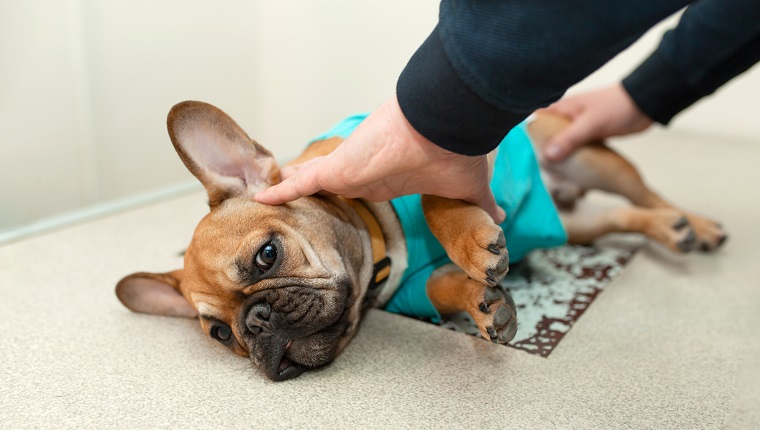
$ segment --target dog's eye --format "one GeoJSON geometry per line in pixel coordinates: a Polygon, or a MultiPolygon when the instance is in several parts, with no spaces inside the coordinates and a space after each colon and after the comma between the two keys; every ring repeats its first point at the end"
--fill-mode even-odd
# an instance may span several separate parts
{"type": "Polygon", "coordinates": [[[255,259],[255,262],[259,269],[265,272],[271,268],[276,261],[277,257],[277,249],[274,244],[270,242],[263,246],[258,252],[255,259]]]}
{"type": "Polygon", "coordinates": [[[230,327],[226,325],[220,324],[213,327],[210,332],[212,337],[221,342],[225,343],[230,340],[232,333],[230,327]]]}

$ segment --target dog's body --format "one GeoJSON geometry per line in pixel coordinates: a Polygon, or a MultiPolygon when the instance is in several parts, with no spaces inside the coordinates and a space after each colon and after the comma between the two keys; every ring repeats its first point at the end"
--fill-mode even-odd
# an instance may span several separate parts
{"type": "MultiPolygon", "coordinates": [[[[428,312],[427,317],[462,311],[470,313],[485,338],[506,344],[516,332],[515,307],[510,295],[498,285],[508,269],[507,250],[515,224],[534,235],[538,239],[557,226],[563,236],[526,245],[519,253],[564,242],[587,243],[612,231],[640,231],[676,252],[685,252],[697,245],[706,250],[716,249],[726,238],[719,226],[711,221],[676,210],[646,187],[631,165],[601,143],[582,148],[566,162],[546,166],[548,172],[559,185],[551,192],[559,203],[568,206],[587,189],[597,188],[623,195],[639,207],[604,212],[590,216],[571,212],[559,218],[551,205],[535,213],[522,211],[527,200],[549,198],[539,178],[521,194],[531,198],[515,198],[506,225],[498,227],[483,210],[465,202],[430,196],[415,197],[432,234],[442,248],[431,253],[434,260],[419,270],[420,249],[431,248],[429,239],[420,247],[405,238],[410,229],[396,202],[367,203],[335,197],[307,197],[275,208],[254,202],[252,194],[279,181],[279,168],[269,152],[250,139],[230,117],[212,106],[198,102],[183,102],[174,107],[168,117],[169,134],[181,159],[207,189],[211,212],[200,222],[185,255],[185,269],[163,274],[137,273],[123,278],[117,286],[117,295],[126,306],[137,312],[200,318],[202,329],[237,353],[249,357],[272,380],[283,380],[330,362],[343,350],[355,333],[365,306],[383,306],[399,312],[428,312]]],[[[564,119],[543,115],[527,127],[534,145],[540,146],[568,122],[564,119]]],[[[333,132],[310,145],[294,164],[335,150],[344,136],[333,132]]],[[[517,175],[508,189],[515,188],[538,168],[531,152],[526,160],[535,166],[517,175]]]]}
{"type": "MultiPolygon", "coordinates": [[[[491,184],[497,203],[506,212],[506,219],[499,225],[504,233],[510,263],[519,262],[529,251],[562,245],[568,240],[550,195],[544,186],[525,124],[521,124],[513,129],[503,140],[493,155],[491,184]]],[[[392,279],[384,283],[375,304],[391,312],[435,320],[442,316],[430,301],[426,289],[427,282],[434,271],[451,262],[445,250],[428,227],[419,194],[395,198],[390,202],[394,212],[393,217],[399,220],[407,250],[404,260],[393,259],[395,273],[402,273],[401,279],[392,279]]],[[[368,115],[360,114],[348,117],[314,140],[319,145],[324,141],[342,140],[349,136],[368,115]]]]}

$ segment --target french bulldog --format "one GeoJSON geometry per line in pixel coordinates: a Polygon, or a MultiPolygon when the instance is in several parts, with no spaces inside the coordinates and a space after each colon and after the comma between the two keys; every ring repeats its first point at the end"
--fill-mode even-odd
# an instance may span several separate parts
{"type": "MultiPolygon", "coordinates": [[[[727,239],[720,224],[676,208],[647,187],[633,165],[600,141],[584,146],[564,162],[547,163],[534,157],[550,137],[569,124],[565,118],[542,113],[523,126],[521,138],[532,147],[499,145],[507,176],[499,173],[499,155],[490,155],[494,181],[502,181],[496,200],[507,208],[507,221],[499,226],[480,208],[462,201],[432,196],[407,196],[405,201],[375,202],[316,195],[275,207],[254,202],[253,195],[279,181],[279,166],[272,154],[252,139],[227,114],[207,103],[188,101],[173,106],[167,120],[169,136],[182,162],[207,190],[210,212],[199,222],[184,256],[184,268],[166,273],[134,273],[122,279],[115,288],[118,299],[134,312],[199,319],[202,330],[235,353],[249,358],[271,380],[282,381],[329,364],[343,351],[356,333],[365,308],[382,307],[395,312],[435,318],[462,310],[470,314],[485,339],[504,344],[514,337],[517,327],[515,303],[500,283],[512,262],[534,249],[568,242],[587,244],[610,232],[638,232],[677,252],[714,251],[727,239]],[[577,199],[593,188],[625,196],[633,206],[587,214],[569,210],[577,199]]],[[[333,151],[361,118],[354,117],[341,132],[328,133],[309,145],[293,165],[333,151]]]]}

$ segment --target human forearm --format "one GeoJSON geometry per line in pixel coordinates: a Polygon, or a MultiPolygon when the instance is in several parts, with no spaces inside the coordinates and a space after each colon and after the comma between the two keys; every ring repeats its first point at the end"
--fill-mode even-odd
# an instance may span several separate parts
{"type": "Polygon", "coordinates": [[[568,87],[582,79],[631,43],[652,25],[689,2],[684,0],[666,0],[643,4],[631,1],[623,3],[600,0],[561,3],[539,0],[531,2],[505,1],[445,1],[441,2],[441,16],[438,26],[410,61],[399,78],[397,96],[402,111],[412,125],[426,138],[444,148],[460,154],[473,155],[484,154],[495,148],[508,131],[537,108],[543,107],[560,98],[568,87]]]}
{"type": "Polygon", "coordinates": [[[632,73],[623,80],[623,85],[638,107],[651,118],[662,124],[668,124],[675,115],[748,69],[760,59],[760,3],[756,0],[735,0],[728,2],[720,0],[703,0],[693,4],[684,13],[677,27],[665,34],[657,50],[632,73]]]}

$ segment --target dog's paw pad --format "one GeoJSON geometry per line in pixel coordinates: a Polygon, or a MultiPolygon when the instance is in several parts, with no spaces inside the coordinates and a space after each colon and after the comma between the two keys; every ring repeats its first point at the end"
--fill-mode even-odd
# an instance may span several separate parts
{"type": "Polygon", "coordinates": [[[501,288],[485,287],[482,301],[478,305],[479,314],[473,316],[475,321],[481,328],[481,332],[484,337],[495,343],[499,343],[503,344],[508,342],[515,336],[517,327],[517,321],[515,311],[515,305],[510,294],[505,290],[501,288]]]}

